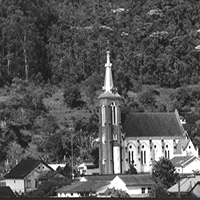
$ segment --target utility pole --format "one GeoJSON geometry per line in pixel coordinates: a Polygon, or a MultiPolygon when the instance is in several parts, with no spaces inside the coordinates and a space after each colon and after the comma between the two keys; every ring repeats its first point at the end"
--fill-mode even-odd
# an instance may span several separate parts
{"type": "Polygon", "coordinates": [[[74,165],[73,160],[73,150],[74,152],[73,147],[73,139],[74,127],[72,127],[70,128],[71,134],[71,178],[74,179],[73,169],[74,165]]]}

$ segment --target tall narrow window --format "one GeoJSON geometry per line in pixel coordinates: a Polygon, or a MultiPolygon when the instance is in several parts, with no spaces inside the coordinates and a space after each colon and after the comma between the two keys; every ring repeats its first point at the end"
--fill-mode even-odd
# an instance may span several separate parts
{"type": "Polygon", "coordinates": [[[166,145],[165,148],[165,158],[170,159],[170,152],[169,145],[166,145]]]}
{"type": "Polygon", "coordinates": [[[129,164],[134,164],[134,151],[133,144],[130,144],[128,149],[129,149],[128,154],[129,160],[128,158],[129,164]]]}
{"type": "Polygon", "coordinates": [[[117,123],[117,107],[114,101],[113,103],[112,101],[111,106],[111,120],[113,125],[116,125],[117,123]]]}
{"type": "Polygon", "coordinates": [[[106,118],[106,108],[104,103],[102,106],[102,126],[105,126],[106,118]]]}
{"type": "Polygon", "coordinates": [[[146,165],[146,151],[144,145],[142,145],[141,156],[141,163],[142,165],[146,165]]]}

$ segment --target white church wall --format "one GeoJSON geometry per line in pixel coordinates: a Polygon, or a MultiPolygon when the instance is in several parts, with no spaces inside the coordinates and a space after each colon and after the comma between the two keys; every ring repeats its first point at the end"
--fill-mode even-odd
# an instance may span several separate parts
{"type": "Polygon", "coordinates": [[[175,146],[178,142],[179,141],[172,139],[174,138],[158,138],[154,137],[156,138],[128,138],[126,156],[126,168],[128,168],[130,163],[134,162],[134,165],[137,170],[138,173],[142,173],[151,172],[152,167],[152,163],[153,161],[157,161],[162,157],[166,157],[170,159],[174,157],[175,146]]]}

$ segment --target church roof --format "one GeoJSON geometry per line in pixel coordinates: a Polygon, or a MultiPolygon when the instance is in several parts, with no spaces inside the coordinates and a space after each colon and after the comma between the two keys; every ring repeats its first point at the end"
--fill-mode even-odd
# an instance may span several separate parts
{"type": "Polygon", "coordinates": [[[177,118],[177,117],[176,113],[134,113],[130,114],[122,114],[122,125],[123,129],[126,134],[126,137],[183,137],[184,132],[183,128],[177,118]]]}

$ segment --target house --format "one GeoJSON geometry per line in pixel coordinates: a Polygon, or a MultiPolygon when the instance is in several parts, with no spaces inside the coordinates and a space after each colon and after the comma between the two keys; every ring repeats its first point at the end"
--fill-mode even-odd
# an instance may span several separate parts
{"type": "Polygon", "coordinates": [[[171,159],[172,164],[175,166],[177,172],[181,174],[191,174],[195,172],[198,172],[200,170],[199,165],[200,167],[200,161],[199,157],[193,156],[176,156],[171,159]]]}
{"type": "Polygon", "coordinates": [[[122,174],[129,170],[130,165],[134,165],[138,173],[150,173],[152,169],[152,165],[154,161],[158,161],[161,157],[165,157],[171,159],[176,156],[198,156],[198,148],[195,148],[186,131],[183,126],[182,121],[177,111],[169,113],[128,113],[130,112],[122,113],[121,110],[121,97],[114,86],[112,75],[112,64],[110,61],[110,52],[107,50],[107,61],[105,65],[105,74],[104,85],[102,88],[102,92],[99,97],[100,106],[99,107],[99,174],[122,174]]]}
{"type": "Polygon", "coordinates": [[[94,165],[93,161],[87,160],[89,161],[84,161],[77,165],[77,168],[80,175],[86,175],[99,174],[99,168],[95,165],[94,165]]]}
{"type": "Polygon", "coordinates": [[[86,182],[76,181],[69,185],[68,185],[59,189],[58,188],[57,195],[59,197],[82,197],[87,196],[98,195],[99,193],[103,193],[109,187],[107,186],[111,183],[108,181],[102,181],[98,182],[88,181],[86,182]]]}
{"type": "Polygon", "coordinates": [[[71,185],[67,185],[62,188],[58,189],[57,194],[58,197],[74,197],[89,196],[94,195],[100,197],[109,187],[110,189],[114,188],[118,190],[122,190],[124,191],[132,197],[148,197],[151,190],[155,183],[151,178],[152,177],[148,174],[139,174],[129,175],[122,174],[118,175],[103,175],[89,176],[83,177],[78,181],[73,182],[71,185]]]}
{"type": "Polygon", "coordinates": [[[14,191],[12,192],[16,192],[20,194],[26,193],[33,190],[37,188],[38,183],[38,179],[41,174],[45,171],[53,171],[53,169],[49,167],[46,163],[40,160],[30,159],[26,160],[23,160],[16,165],[9,173],[5,175],[4,179],[5,179],[6,186],[8,186],[14,191]]]}
{"type": "Polygon", "coordinates": [[[86,175],[74,181],[71,185],[67,185],[61,188],[57,191],[57,196],[60,197],[79,197],[84,196],[97,195],[106,191],[107,188],[110,183],[115,177],[115,175],[111,174],[109,175],[86,175]]]}
{"type": "Polygon", "coordinates": [[[109,186],[109,188],[114,188],[120,190],[126,191],[129,195],[131,197],[148,197],[150,192],[151,192],[152,187],[156,184],[155,183],[151,177],[151,175],[149,174],[136,174],[128,175],[122,174],[124,175],[117,175],[111,182],[109,186]]]}

